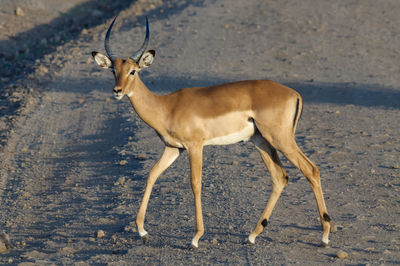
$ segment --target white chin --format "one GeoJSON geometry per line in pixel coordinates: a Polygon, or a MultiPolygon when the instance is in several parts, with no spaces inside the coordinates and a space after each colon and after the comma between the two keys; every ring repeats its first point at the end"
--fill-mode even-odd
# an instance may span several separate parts
{"type": "Polygon", "coordinates": [[[119,95],[115,95],[115,97],[117,100],[121,100],[124,96],[125,95],[121,95],[117,94],[119,95]]]}

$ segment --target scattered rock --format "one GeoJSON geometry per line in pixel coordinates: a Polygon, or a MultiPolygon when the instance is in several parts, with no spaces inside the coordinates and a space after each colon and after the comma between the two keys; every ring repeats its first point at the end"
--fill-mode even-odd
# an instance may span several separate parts
{"type": "Polygon", "coordinates": [[[121,160],[119,163],[119,165],[123,166],[127,164],[128,163],[127,160],[121,160]]]}
{"type": "Polygon", "coordinates": [[[61,249],[60,249],[59,253],[65,255],[69,255],[74,253],[75,251],[75,249],[71,247],[65,247],[61,249]]]}
{"type": "Polygon", "coordinates": [[[3,245],[4,243],[4,246],[8,249],[10,249],[12,245],[11,242],[9,235],[3,232],[3,233],[0,234],[0,246],[2,242],[3,245]]]}
{"type": "Polygon", "coordinates": [[[7,251],[6,245],[1,241],[0,242],[0,254],[6,253],[7,251]]]}
{"type": "Polygon", "coordinates": [[[348,253],[345,252],[341,250],[339,250],[336,255],[337,255],[337,258],[342,259],[347,259],[349,258],[348,253]]]}
{"type": "Polygon", "coordinates": [[[125,177],[120,177],[114,184],[115,186],[122,185],[125,183],[125,177]]]}
{"type": "Polygon", "coordinates": [[[126,226],[125,226],[124,230],[127,232],[131,232],[135,233],[137,232],[136,225],[133,223],[130,224],[126,226]]]}
{"type": "Polygon", "coordinates": [[[38,70],[37,70],[39,75],[43,75],[42,76],[48,73],[49,72],[48,68],[42,65],[41,64],[38,68],[38,70]]]}
{"type": "Polygon", "coordinates": [[[214,238],[211,240],[211,244],[216,245],[218,244],[218,240],[214,238]]]}
{"type": "Polygon", "coordinates": [[[233,166],[237,166],[239,164],[238,161],[233,161],[232,164],[233,166]]]}
{"type": "Polygon", "coordinates": [[[140,153],[136,155],[136,159],[141,160],[147,160],[147,158],[146,154],[142,153],[140,153]]]}
{"type": "Polygon", "coordinates": [[[25,16],[25,14],[22,8],[18,7],[17,7],[15,11],[15,15],[18,16],[25,16]]]}
{"type": "Polygon", "coordinates": [[[97,234],[97,238],[99,239],[104,237],[105,236],[105,232],[102,230],[98,230],[97,234]]]}

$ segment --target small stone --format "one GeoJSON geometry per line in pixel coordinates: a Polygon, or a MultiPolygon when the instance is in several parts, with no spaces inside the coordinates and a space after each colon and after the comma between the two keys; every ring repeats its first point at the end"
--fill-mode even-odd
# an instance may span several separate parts
{"type": "Polygon", "coordinates": [[[233,166],[237,166],[239,164],[238,161],[233,161],[232,164],[233,166]]]}
{"type": "Polygon", "coordinates": [[[376,170],[375,169],[371,169],[370,172],[371,174],[375,174],[376,172],[376,170]]]}
{"type": "Polygon", "coordinates": [[[84,99],[80,98],[78,100],[79,105],[80,103],[81,105],[84,101],[84,99]]]}
{"type": "Polygon", "coordinates": [[[48,69],[49,68],[45,68],[47,67],[41,65],[41,66],[38,67],[38,71],[40,75],[43,75],[49,72],[48,69]]]}
{"type": "Polygon", "coordinates": [[[83,29],[81,32],[82,35],[87,35],[88,34],[88,30],[87,29],[83,29]]]}
{"type": "Polygon", "coordinates": [[[105,232],[102,230],[98,230],[97,234],[97,238],[99,239],[104,237],[105,236],[105,232]]]}
{"type": "Polygon", "coordinates": [[[136,158],[139,160],[147,160],[147,158],[146,154],[142,153],[138,154],[137,153],[136,158]]]}
{"type": "Polygon", "coordinates": [[[0,254],[6,253],[7,251],[6,245],[2,242],[0,240],[0,254]]]}
{"type": "Polygon", "coordinates": [[[219,244],[218,243],[217,239],[213,238],[211,241],[211,244],[215,245],[219,244]]]}
{"type": "Polygon", "coordinates": [[[96,239],[94,237],[90,237],[89,240],[91,242],[96,242],[96,239]]]}
{"type": "Polygon", "coordinates": [[[119,163],[119,165],[123,166],[127,164],[128,163],[127,160],[121,160],[119,163]]]}
{"type": "Polygon", "coordinates": [[[25,14],[22,8],[18,7],[17,7],[15,11],[16,16],[25,16],[25,14]]]}
{"type": "Polygon", "coordinates": [[[114,184],[115,186],[122,185],[125,183],[125,177],[120,177],[114,184]]]}
{"type": "Polygon", "coordinates": [[[349,258],[348,253],[345,252],[341,250],[339,250],[336,255],[338,255],[336,256],[340,259],[347,259],[349,258]]]}

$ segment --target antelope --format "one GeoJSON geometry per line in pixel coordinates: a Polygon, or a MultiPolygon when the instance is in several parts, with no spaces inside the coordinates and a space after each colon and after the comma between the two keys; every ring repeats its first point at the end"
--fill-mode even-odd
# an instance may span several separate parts
{"type": "Polygon", "coordinates": [[[166,95],[158,95],[151,92],[139,77],[139,72],[151,65],[155,56],[155,50],[146,50],[149,42],[149,24],[146,16],[146,32],[143,44],[130,58],[122,59],[113,53],[109,43],[110,33],[117,17],[115,17],[107,30],[104,43],[106,55],[93,51],[92,55],[99,67],[111,69],[115,78],[114,96],[119,101],[126,95],[138,115],[144,122],[155,130],[165,145],[164,153],[152,168],[148,176],[144,193],[137,215],[136,222],[138,232],[144,243],[148,240],[148,233],[144,228],[145,214],[153,187],[158,178],[178,157],[183,150],[187,150],[190,163],[191,186],[194,197],[196,222],[196,231],[189,248],[197,248],[199,240],[204,233],[201,197],[202,181],[202,159],[203,147],[207,145],[226,145],[249,140],[253,142],[268,170],[272,179],[272,192],[265,208],[254,229],[248,237],[247,242],[254,245],[256,238],[265,228],[276,203],[289,180],[276,151],[280,152],[305,175],[311,185],[317,204],[323,233],[321,246],[328,246],[331,219],[328,214],[323,195],[318,167],[300,150],[295,141],[295,132],[303,107],[302,98],[298,92],[281,84],[268,80],[248,80],[207,87],[197,87],[180,89],[166,95]]]}

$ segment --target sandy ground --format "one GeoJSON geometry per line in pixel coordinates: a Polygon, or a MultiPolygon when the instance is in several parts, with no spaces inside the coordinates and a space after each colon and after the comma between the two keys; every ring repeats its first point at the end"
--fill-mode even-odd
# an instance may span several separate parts
{"type": "Polygon", "coordinates": [[[180,1],[74,1],[60,6],[45,0],[29,1],[0,1],[0,61],[1,65],[0,150],[0,263],[27,265],[77,264],[150,265],[226,264],[253,265],[308,264],[391,265],[400,263],[400,159],[400,58],[398,51],[400,44],[400,4],[397,0],[333,1],[230,1],[226,0],[180,1]],[[151,31],[150,48],[157,50],[156,60],[149,69],[141,73],[142,80],[156,93],[165,93],[182,87],[212,85],[223,82],[247,79],[271,79],[293,87],[304,96],[304,108],[297,134],[297,143],[320,168],[325,197],[330,215],[336,223],[338,231],[331,235],[330,247],[318,248],[321,232],[315,201],[309,185],[301,173],[282,158],[289,177],[289,182],[274,211],[267,229],[257,239],[255,246],[244,243],[264,208],[271,190],[269,175],[253,145],[248,143],[219,147],[207,147],[204,152],[203,189],[203,207],[206,232],[197,251],[187,250],[195,225],[192,193],[190,187],[188,161],[185,153],[168,169],[155,186],[146,216],[146,225],[151,240],[144,246],[137,234],[134,222],[149,170],[161,154],[163,146],[157,135],[138,118],[127,99],[118,102],[112,98],[113,79],[111,73],[99,69],[90,56],[91,50],[103,51],[104,33],[115,14],[120,14],[112,36],[113,45],[121,56],[129,56],[142,43],[144,16],[149,16],[151,31]],[[346,251],[348,258],[338,259],[338,251],[346,251]],[[23,15],[15,15],[16,7],[22,7],[23,15]]]}

